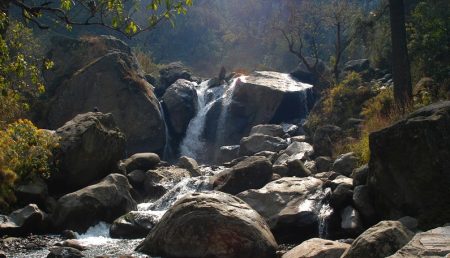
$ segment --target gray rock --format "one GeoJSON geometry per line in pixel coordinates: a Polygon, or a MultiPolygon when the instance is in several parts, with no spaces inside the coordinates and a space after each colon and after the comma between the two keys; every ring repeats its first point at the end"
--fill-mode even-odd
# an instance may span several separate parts
{"type": "Polygon", "coordinates": [[[65,193],[82,188],[102,178],[111,173],[116,169],[118,161],[125,155],[125,137],[116,126],[112,114],[104,114],[96,112],[78,115],[56,131],[56,135],[60,137],[59,146],[60,144],[59,153],[55,154],[57,161],[58,169],[58,173],[53,173],[51,179],[50,188],[59,192],[65,193]]]}
{"type": "Polygon", "coordinates": [[[353,170],[351,177],[353,178],[353,182],[355,187],[361,185],[366,185],[367,181],[368,174],[369,172],[369,168],[367,164],[353,170]]]}
{"type": "Polygon", "coordinates": [[[323,190],[322,188],[323,184],[321,180],[310,177],[303,178],[285,177],[269,183],[259,190],[249,190],[236,195],[246,202],[254,209],[264,217],[278,241],[283,242],[294,243],[318,236],[318,222],[319,220],[318,215],[321,205],[323,190]]]}
{"type": "Polygon", "coordinates": [[[231,161],[239,157],[239,145],[233,145],[231,146],[224,146],[220,147],[218,161],[218,163],[223,163],[231,161]]]}
{"type": "Polygon", "coordinates": [[[413,239],[389,258],[398,258],[421,257],[447,257],[450,253],[450,226],[445,227],[441,227],[437,228],[424,232],[416,234],[413,239]]]}
{"type": "Polygon", "coordinates": [[[29,204],[22,208],[12,212],[9,216],[0,215],[0,235],[17,236],[21,236],[30,233],[42,233],[48,230],[47,223],[47,216],[44,212],[40,210],[36,204],[29,204]]]}
{"type": "Polygon", "coordinates": [[[351,246],[340,258],[358,258],[362,257],[371,258],[383,258],[393,254],[405,245],[413,238],[414,234],[400,223],[397,221],[382,221],[364,232],[353,242],[351,246]]]}
{"type": "Polygon", "coordinates": [[[286,148],[288,143],[283,139],[278,137],[274,137],[260,134],[254,134],[250,136],[242,138],[240,142],[240,146],[239,153],[240,156],[249,156],[262,151],[268,151],[277,152],[286,148]]]}
{"type": "Polygon", "coordinates": [[[146,237],[151,230],[157,223],[160,218],[153,213],[146,211],[132,211],[120,217],[114,221],[110,228],[110,236],[114,238],[136,239],[146,237]]]}
{"type": "Polygon", "coordinates": [[[71,229],[79,232],[83,232],[91,226],[101,221],[111,222],[118,217],[136,208],[136,203],[130,194],[131,186],[124,175],[116,174],[111,174],[98,183],[84,188],[72,193],[62,196],[58,201],[52,216],[56,227],[60,229],[71,229]]]}
{"type": "Polygon", "coordinates": [[[230,195],[219,192],[210,192],[208,193],[196,193],[188,195],[177,202],[171,207],[143,242],[136,249],[153,256],[177,257],[245,257],[276,258],[277,244],[269,228],[260,215],[239,199],[230,195]]]}
{"type": "Polygon", "coordinates": [[[313,148],[309,143],[303,142],[293,142],[283,151],[281,153],[282,155],[277,159],[276,164],[283,164],[289,161],[290,160],[301,160],[305,161],[306,160],[311,156],[313,155],[313,148]]]}
{"type": "Polygon", "coordinates": [[[315,160],[317,171],[318,173],[323,172],[327,172],[331,170],[331,167],[333,163],[332,159],[329,157],[324,156],[320,156],[315,159],[315,160]]]}
{"type": "Polygon", "coordinates": [[[252,128],[249,135],[259,134],[266,135],[274,137],[278,137],[282,138],[283,137],[285,133],[282,126],[281,125],[269,124],[261,124],[263,125],[259,125],[252,127],[252,128]]]}
{"type": "Polygon", "coordinates": [[[167,88],[178,80],[180,79],[184,79],[189,81],[192,80],[192,73],[183,63],[179,62],[174,62],[169,64],[165,67],[159,71],[160,75],[160,83],[159,87],[155,90],[157,96],[163,96],[167,88]]]}
{"type": "Polygon", "coordinates": [[[200,176],[200,170],[197,161],[191,158],[184,156],[183,156],[178,159],[178,166],[187,170],[190,172],[191,176],[195,177],[196,176],[200,176]]]}
{"type": "Polygon", "coordinates": [[[19,203],[24,204],[34,203],[42,207],[45,207],[46,200],[48,197],[48,189],[47,185],[45,181],[39,177],[34,177],[31,181],[25,184],[21,184],[16,187],[15,191],[15,195],[19,203]]]}
{"type": "Polygon", "coordinates": [[[418,220],[414,218],[409,216],[406,216],[401,218],[397,221],[400,221],[403,225],[409,229],[414,232],[417,231],[418,227],[418,220]]]}
{"type": "Polygon", "coordinates": [[[272,170],[272,165],[267,158],[258,156],[253,156],[247,158],[231,168],[220,173],[212,178],[214,189],[231,194],[236,194],[249,189],[258,189],[270,182],[273,173],[272,170]]]}
{"type": "Polygon", "coordinates": [[[288,160],[286,166],[287,164],[288,171],[287,176],[304,177],[312,176],[311,175],[312,173],[311,172],[304,164],[300,159],[295,159],[293,160],[288,160]]]}
{"type": "Polygon", "coordinates": [[[339,155],[333,164],[332,169],[334,171],[345,176],[350,176],[355,168],[356,168],[358,163],[358,159],[355,155],[355,154],[351,152],[345,154],[339,155]]]}
{"type": "Polygon", "coordinates": [[[330,201],[330,205],[335,209],[340,209],[345,207],[346,206],[351,204],[353,195],[352,186],[345,184],[339,184],[333,191],[331,195],[330,201]]]}

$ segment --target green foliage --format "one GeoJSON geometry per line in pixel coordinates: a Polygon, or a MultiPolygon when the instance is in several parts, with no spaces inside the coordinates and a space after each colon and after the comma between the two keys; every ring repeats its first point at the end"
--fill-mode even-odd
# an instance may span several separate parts
{"type": "Polygon", "coordinates": [[[51,165],[53,151],[58,145],[57,138],[47,131],[36,128],[30,120],[19,120],[8,125],[4,130],[0,131],[0,180],[0,207],[4,208],[15,201],[14,194],[13,195],[14,186],[19,183],[24,183],[29,181],[36,176],[43,178],[48,178],[53,170],[51,165]]]}
{"type": "Polygon", "coordinates": [[[36,98],[45,91],[41,75],[42,64],[46,69],[51,68],[52,62],[43,59],[42,57],[36,56],[36,54],[40,49],[40,45],[33,35],[31,30],[27,28],[22,24],[14,21],[9,22],[8,31],[4,39],[0,36],[0,125],[0,129],[9,123],[24,115],[29,109],[31,101],[36,98]]]}
{"type": "Polygon", "coordinates": [[[448,78],[450,71],[450,2],[446,0],[428,0],[419,2],[412,12],[410,21],[408,25],[409,42],[409,47],[412,64],[413,75],[416,82],[423,77],[431,77],[439,83],[448,78]]]}

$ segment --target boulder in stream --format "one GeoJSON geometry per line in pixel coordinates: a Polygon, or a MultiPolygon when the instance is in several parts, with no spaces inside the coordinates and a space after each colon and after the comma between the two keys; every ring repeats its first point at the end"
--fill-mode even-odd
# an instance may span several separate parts
{"type": "Polygon", "coordinates": [[[174,257],[212,257],[235,258],[245,257],[276,258],[277,244],[268,226],[262,217],[245,203],[236,197],[220,192],[191,193],[175,203],[166,213],[161,220],[137,248],[137,250],[153,256],[174,257]]]}
{"type": "Polygon", "coordinates": [[[295,247],[283,255],[282,258],[337,258],[341,256],[350,246],[349,244],[328,240],[318,238],[314,238],[306,241],[295,247]]]}

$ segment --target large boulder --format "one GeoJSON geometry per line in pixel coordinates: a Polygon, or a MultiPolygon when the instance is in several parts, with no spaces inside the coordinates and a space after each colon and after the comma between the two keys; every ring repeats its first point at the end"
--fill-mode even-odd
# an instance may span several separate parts
{"type": "Polygon", "coordinates": [[[283,255],[282,258],[337,258],[341,256],[350,246],[349,244],[317,238],[313,238],[306,241],[295,247],[283,255]]]}
{"type": "Polygon", "coordinates": [[[112,37],[105,36],[85,37],[79,39],[55,38],[48,56],[55,64],[53,68],[44,75],[50,89],[47,93],[48,98],[43,105],[40,124],[44,128],[56,129],[78,114],[96,110],[106,113],[112,113],[118,126],[127,138],[127,149],[130,154],[145,151],[158,151],[163,149],[165,142],[165,129],[158,101],[152,91],[152,87],[144,78],[143,73],[129,47],[123,42],[112,37]]]}
{"type": "Polygon", "coordinates": [[[195,116],[197,109],[197,94],[195,88],[195,83],[183,79],[179,79],[168,88],[162,98],[163,102],[163,105],[167,111],[167,118],[168,125],[171,129],[172,135],[181,140],[181,139],[185,133],[189,123],[191,119],[195,116]]]}
{"type": "Polygon", "coordinates": [[[110,174],[99,183],[84,188],[72,193],[62,196],[57,202],[53,216],[53,220],[57,228],[62,229],[68,229],[75,230],[79,232],[83,232],[91,226],[101,221],[112,222],[117,218],[132,210],[136,209],[136,203],[130,194],[131,186],[125,176],[118,174],[110,174]]]}
{"type": "Polygon", "coordinates": [[[371,154],[368,181],[374,201],[375,208],[382,217],[397,219],[404,216],[413,216],[419,220],[419,227],[428,228],[441,225],[450,221],[450,164],[450,100],[428,106],[418,110],[396,124],[370,135],[370,146],[371,154]]]}
{"type": "Polygon", "coordinates": [[[257,189],[261,188],[271,180],[272,176],[272,164],[267,158],[259,156],[252,156],[240,162],[231,168],[220,173],[213,178],[213,183],[214,189],[231,194],[236,194],[249,189],[257,189]]]}
{"type": "Polygon", "coordinates": [[[279,242],[296,243],[319,235],[319,211],[323,204],[324,193],[322,188],[323,184],[321,180],[310,177],[303,178],[285,177],[269,183],[261,189],[255,190],[249,190],[236,195],[246,202],[262,216],[266,220],[275,236],[279,242]]]}
{"type": "Polygon", "coordinates": [[[287,144],[286,140],[282,139],[283,138],[259,134],[253,134],[248,137],[244,137],[240,142],[240,146],[239,153],[241,156],[252,155],[259,152],[264,151],[268,151],[277,152],[286,148],[287,144]]]}
{"type": "Polygon", "coordinates": [[[188,195],[175,203],[166,213],[160,221],[141,244],[137,248],[137,250],[154,256],[173,257],[248,257],[275,258],[277,245],[273,236],[263,218],[240,199],[221,192],[210,192],[208,193],[196,193],[188,195]]]}
{"type": "Polygon", "coordinates": [[[350,176],[355,168],[356,168],[358,163],[358,159],[354,153],[350,152],[351,153],[342,154],[337,157],[332,166],[332,171],[336,172],[345,176],[350,176]]]}
{"type": "MultiPolygon", "coordinates": [[[[313,103],[312,89],[312,85],[302,83],[296,80],[287,74],[262,71],[253,73],[248,76],[242,77],[236,80],[234,89],[229,99],[218,108],[226,109],[218,112],[226,113],[223,123],[219,123],[225,127],[219,129],[223,132],[217,140],[221,146],[237,144],[243,136],[248,135],[252,127],[256,125],[263,124],[272,123],[276,124],[293,120],[305,118],[313,103]]],[[[212,124],[213,120],[217,119],[217,116],[210,116],[205,123],[212,124]]],[[[215,111],[215,107],[211,107],[211,112],[215,111]]],[[[211,128],[210,130],[215,132],[217,128],[211,128]]]]}
{"type": "Polygon", "coordinates": [[[368,229],[357,238],[355,239],[350,248],[340,257],[345,258],[358,258],[362,257],[371,258],[383,258],[393,254],[411,240],[414,234],[401,223],[397,221],[383,221],[368,229]]]}
{"type": "Polygon", "coordinates": [[[425,232],[416,234],[411,241],[391,256],[388,258],[399,258],[422,257],[447,257],[450,253],[450,226],[436,228],[425,232]]]}
{"type": "Polygon", "coordinates": [[[58,172],[53,174],[51,179],[50,188],[55,191],[65,193],[82,188],[102,178],[111,173],[116,169],[118,161],[125,156],[125,137],[116,126],[112,115],[97,112],[78,115],[55,132],[59,139],[59,151],[55,156],[57,160],[58,172]]]}
{"type": "Polygon", "coordinates": [[[141,170],[145,171],[156,168],[160,161],[160,157],[157,154],[153,153],[137,153],[123,161],[123,164],[122,164],[125,169],[127,173],[129,173],[135,170],[141,170]]]}

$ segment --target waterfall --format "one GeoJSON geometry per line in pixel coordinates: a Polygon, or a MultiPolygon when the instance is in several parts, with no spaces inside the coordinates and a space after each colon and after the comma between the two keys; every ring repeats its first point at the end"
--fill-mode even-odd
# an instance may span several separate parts
{"type": "Polygon", "coordinates": [[[162,101],[159,101],[159,106],[165,129],[165,143],[163,153],[163,157],[162,155],[163,160],[170,160],[172,155],[171,143],[171,139],[169,129],[167,123],[164,109],[162,103],[162,101]]]}

